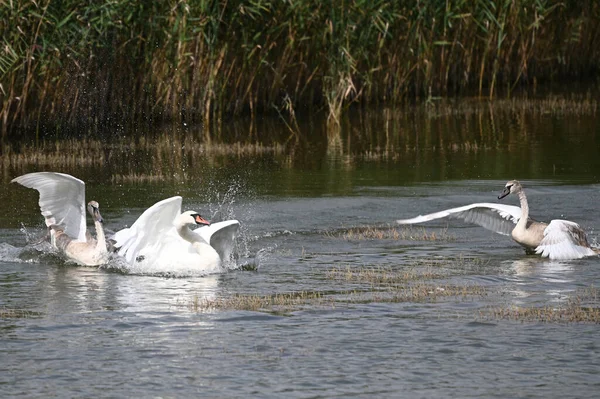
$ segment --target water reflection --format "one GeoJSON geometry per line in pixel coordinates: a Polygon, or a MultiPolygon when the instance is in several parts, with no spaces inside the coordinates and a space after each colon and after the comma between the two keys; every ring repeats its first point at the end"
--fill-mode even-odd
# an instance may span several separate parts
{"type": "Polygon", "coordinates": [[[509,290],[512,296],[511,304],[519,306],[529,306],[533,303],[551,304],[555,306],[566,303],[577,288],[577,283],[576,278],[573,274],[577,265],[580,261],[576,260],[572,261],[559,261],[542,258],[535,256],[529,256],[522,259],[507,261],[502,263],[509,265],[510,269],[514,275],[510,278],[511,284],[509,290]]]}
{"type": "Polygon", "coordinates": [[[316,120],[299,118],[300,135],[293,135],[276,121],[233,124],[214,134],[210,141],[193,131],[174,128],[110,143],[94,138],[70,144],[63,138],[50,139],[40,153],[17,144],[0,159],[0,305],[9,317],[0,319],[3,357],[0,382],[8,396],[40,391],[40,396],[103,396],[108,380],[119,396],[198,396],[199,389],[208,396],[273,395],[273,386],[292,397],[319,396],[396,394],[403,390],[424,394],[423,381],[429,381],[431,396],[487,396],[519,396],[529,387],[544,385],[542,395],[573,394],[573,380],[580,396],[597,397],[597,327],[592,318],[507,321],[497,317],[483,323],[481,310],[518,305],[525,309],[560,308],[577,289],[589,288],[588,296],[571,308],[585,316],[587,307],[598,307],[596,286],[600,280],[599,258],[559,263],[527,255],[509,237],[499,237],[476,226],[452,222],[425,228],[446,229],[453,239],[421,241],[388,238],[344,239],[338,231],[369,226],[386,226],[396,219],[475,202],[491,202],[508,179],[526,179],[536,219],[549,220],[558,216],[581,222],[587,228],[600,226],[597,205],[599,173],[598,116],[589,112],[556,114],[551,108],[520,111],[517,106],[504,109],[469,109],[454,103],[428,111],[388,109],[378,113],[358,112],[328,131],[316,120]],[[29,171],[50,169],[70,173],[86,181],[86,193],[102,204],[107,228],[117,230],[133,222],[142,211],[159,200],[179,194],[192,209],[242,221],[243,252],[254,253],[262,266],[257,272],[239,271],[204,277],[164,278],[69,266],[53,255],[19,252],[25,241],[20,225],[43,227],[36,193],[7,184],[11,178],[29,171]],[[282,317],[247,311],[196,312],[189,304],[197,300],[253,294],[261,296],[301,291],[321,293],[331,299],[357,290],[353,281],[326,278],[331,267],[407,270],[418,261],[435,273],[424,285],[462,284],[482,286],[487,295],[385,304],[375,295],[366,303],[349,301],[295,310],[282,317]],[[464,375],[471,375],[478,370],[476,385],[464,388],[464,375]],[[499,375],[504,391],[490,383],[490,374],[499,375]],[[438,272],[449,274],[449,279],[435,277],[438,272]]]}
{"type": "Polygon", "coordinates": [[[47,252],[31,247],[14,247],[3,242],[0,261],[5,267],[16,270],[12,276],[4,274],[0,289],[3,293],[4,300],[0,304],[15,309],[28,309],[34,311],[41,311],[49,316],[67,313],[84,313],[108,310],[117,310],[137,312],[171,311],[176,308],[190,309],[192,299],[200,301],[214,299],[220,292],[218,275],[178,278],[169,278],[140,275],[123,274],[110,265],[99,268],[78,266],[66,261],[51,249],[47,252]],[[34,286],[29,288],[23,293],[13,290],[14,282],[35,277],[34,286]]]}
{"type": "Polygon", "coordinates": [[[550,276],[554,275],[559,276],[558,279],[554,279],[555,282],[563,282],[567,283],[572,280],[564,279],[565,275],[573,271],[574,265],[577,261],[560,261],[547,259],[532,255],[532,256],[521,259],[507,261],[510,265],[510,267],[516,276],[542,276],[542,278],[549,278],[543,276],[550,276]]]}
{"type": "Polygon", "coordinates": [[[329,182],[325,188],[329,191],[347,191],[351,185],[339,183],[352,180],[354,171],[380,185],[453,179],[530,179],[553,178],[557,176],[593,176],[600,168],[600,122],[594,105],[587,100],[573,102],[573,112],[554,108],[553,101],[496,101],[493,106],[486,103],[464,101],[440,103],[434,107],[390,108],[349,113],[337,124],[332,124],[319,117],[299,118],[297,131],[291,134],[283,120],[270,118],[222,123],[210,140],[206,139],[204,126],[163,126],[151,132],[135,132],[126,137],[76,139],[59,137],[33,144],[24,141],[5,148],[0,165],[4,184],[13,177],[34,170],[62,170],[91,183],[136,184],[171,184],[175,186],[191,183],[229,179],[234,170],[243,179],[258,180],[268,178],[279,192],[293,190],[311,178],[329,182]]]}

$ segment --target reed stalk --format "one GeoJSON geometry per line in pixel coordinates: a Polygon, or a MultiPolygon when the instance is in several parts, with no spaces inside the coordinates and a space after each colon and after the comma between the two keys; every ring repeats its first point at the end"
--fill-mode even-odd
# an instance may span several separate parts
{"type": "Polygon", "coordinates": [[[41,134],[54,130],[77,129],[81,132],[108,131],[146,125],[162,120],[190,123],[202,121],[208,132],[224,115],[252,114],[287,109],[290,116],[319,107],[327,109],[331,124],[338,124],[345,109],[351,104],[392,103],[472,93],[491,98],[520,86],[535,87],[539,84],[597,77],[600,65],[600,47],[595,45],[600,37],[600,3],[594,0],[563,2],[556,0],[442,0],[422,1],[360,0],[323,2],[311,0],[237,0],[140,2],[131,0],[104,2],[3,0],[0,9],[0,114],[2,136],[29,129],[41,134]]]}

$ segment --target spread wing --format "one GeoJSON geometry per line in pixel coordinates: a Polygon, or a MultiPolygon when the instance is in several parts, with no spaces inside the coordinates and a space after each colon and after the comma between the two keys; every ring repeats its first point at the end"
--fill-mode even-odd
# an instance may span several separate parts
{"type": "Polygon", "coordinates": [[[590,247],[585,233],[578,224],[570,221],[557,219],[551,221],[544,231],[544,237],[536,249],[536,253],[554,260],[559,260],[578,259],[587,256],[595,255],[596,254],[590,247]]]}
{"type": "Polygon", "coordinates": [[[490,203],[475,203],[469,205],[453,208],[430,214],[420,216],[410,219],[397,220],[397,224],[416,224],[446,217],[458,218],[470,223],[473,223],[500,234],[509,235],[522,215],[520,207],[510,205],[490,203]]]}
{"type": "Polygon", "coordinates": [[[229,220],[211,224],[210,226],[204,226],[196,229],[194,232],[202,237],[202,239],[211,245],[217,252],[222,260],[228,260],[235,246],[235,239],[239,226],[239,222],[236,220],[229,220]]]}
{"type": "Polygon", "coordinates": [[[85,182],[67,174],[51,172],[37,172],[23,175],[11,180],[26,187],[36,189],[40,193],[39,202],[40,210],[45,219],[47,226],[55,225],[59,225],[63,227],[65,233],[75,241],[82,242],[86,241],[85,191],[85,182]]]}
{"type": "Polygon", "coordinates": [[[181,212],[182,197],[175,196],[158,202],[146,210],[136,221],[130,228],[123,229],[114,234],[113,238],[116,242],[115,247],[119,248],[118,254],[125,257],[128,263],[133,263],[141,252],[160,245],[163,240],[170,230],[174,228],[173,223],[175,219],[181,212]]]}

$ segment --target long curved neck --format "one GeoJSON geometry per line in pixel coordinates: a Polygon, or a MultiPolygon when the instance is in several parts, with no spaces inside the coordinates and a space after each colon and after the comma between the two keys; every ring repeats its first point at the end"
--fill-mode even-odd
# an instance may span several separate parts
{"type": "Polygon", "coordinates": [[[518,223],[517,222],[517,227],[526,228],[527,223],[529,216],[529,211],[528,202],[525,194],[523,190],[522,189],[518,191],[518,195],[520,203],[521,211],[522,212],[521,217],[518,223]]]}
{"type": "Polygon", "coordinates": [[[187,225],[181,225],[176,227],[178,234],[185,240],[193,244],[196,242],[198,242],[198,238],[197,237],[191,230],[187,225]]]}
{"type": "MultiPolygon", "coordinates": [[[[204,256],[213,251],[216,255],[216,251],[200,237],[191,230],[188,225],[183,225],[176,228],[180,236],[185,240],[189,242],[196,251],[198,253],[204,256]]],[[[217,257],[218,260],[218,254],[217,257]]]]}
{"type": "Polygon", "coordinates": [[[105,235],[103,228],[102,223],[96,220],[95,222],[95,226],[97,239],[96,249],[100,251],[106,252],[107,250],[105,235]]]}

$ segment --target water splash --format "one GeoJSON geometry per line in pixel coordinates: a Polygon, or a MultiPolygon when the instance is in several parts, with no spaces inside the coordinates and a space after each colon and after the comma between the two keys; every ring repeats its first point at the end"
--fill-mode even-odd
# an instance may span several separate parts
{"type": "Polygon", "coordinates": [[[50,263],[55,264],[63,260],[56,250],[48,242],[44,242],[34,245],[29,244],[24,247],[16,247],[7,243],[0,243],[0,262],[13,263],[33,263],[37,264],[42,263],[50,263]]]}
{"type": "Polygon", "coordinates": [[[236,175],[224,180],[216,178],[211,179],[205,184],[201,199],[206,203],[201,206],[208,209],[208,213],[212,222],[236,219],[241,223],[236,238],[235,248],[231,256],[223,261],[223,267],[226,271],[239,270],[258,270],[261,258],[271,251],[267,248],[253,249],[253,244],[261,238],[252,233],[252,229],[248,222],[252,220],[256,207],[255,203],[256,195],[253,189],[247,185],[249,180],[238,173],[236,175]]]}

